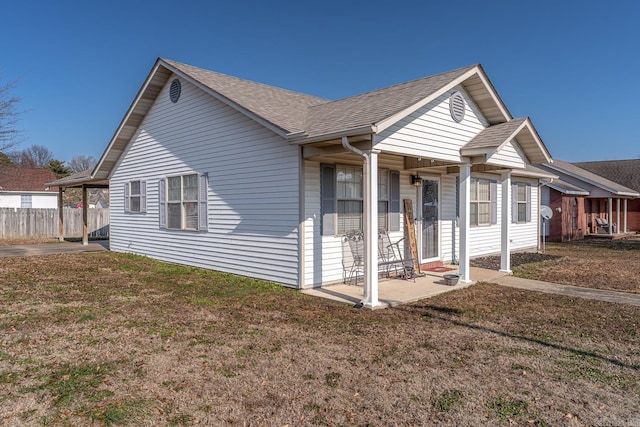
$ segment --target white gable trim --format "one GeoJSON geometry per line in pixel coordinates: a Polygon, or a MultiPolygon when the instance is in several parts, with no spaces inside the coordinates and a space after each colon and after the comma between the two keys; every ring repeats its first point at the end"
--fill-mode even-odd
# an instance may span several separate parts
{"type": "MultiPolygon", "coordinates": [[[[443,94],[454,88],[475,75],[481,80],[489,94],[497,106],[506,121],[510,120],[511,116],[506,107],[501,100],[486,76],[480,67],[476,66],[425,98],[420,101],[401,111],[375,124],[376,132],[380,133],[403,118],[411,114],[420,108],[426,105],[443,94]]],[[[471,95],[468,94],[469,98],[473,99],[471,95]]]]}

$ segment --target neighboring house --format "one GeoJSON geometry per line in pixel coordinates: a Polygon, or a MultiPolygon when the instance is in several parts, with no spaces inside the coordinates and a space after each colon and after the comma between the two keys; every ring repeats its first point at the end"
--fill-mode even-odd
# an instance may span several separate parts
{"type": "Polygon", "coordinates": [[[377,307],[378,260],[377,245],[379,227],[388,230],[392,242],[404,238],[404,205],[413,207],[419,262],[440,264],[458,261],[462,281],[470,281],[469,257],[493,253],[501,253],[502,269],[510,272],[510,251],[538,247],[540,179],[555,176],[529,166],[552,161],[549,154],[529,118],[514,119],[479,64],[339,100],[331,101],[201,69],[165,59],[158,59],[94,170],[86,179],[74,183],[87,185],[110,180],[111,231],[110,249],[120,252],[132,252],[175,263],[187,264],[270,280],[301,289],[342,281],[342,235],[353,229],[364,230],[365,307],[377,307]]]}
{"type": "Polygon", "coordinates": [[[554,215],[549,222],[549,227],[546,231],[550,241],[565,241],[578,240],[589,234],[607,234],[612,235],[634,230],[629,228],[629,206],[633,206],[640,193],[573,164],[555,159],[552,164],[545,164],[538,167],[559,176],[542,187],[541,198],[541,203],[550,207],[554,215]]]}
{"type": "MultiPolygon", "coordinates": [[[[640,159],[629,159],[627,160],[595,161],[574,163],[574,165],[629,188],[640,194],[640,159]]],[[[628,215],[627,230],[640,232],[640,198],[629,200],[627,209],[628,215]]]]}
{"type": "Polygon", "coordinates": [[[55,180],[56,176],[50,169],[44,168],[21,167],[15,166],[0,166],[0,208],[57,208],[58,187],[50,187],[46,184],[55,180]]]}

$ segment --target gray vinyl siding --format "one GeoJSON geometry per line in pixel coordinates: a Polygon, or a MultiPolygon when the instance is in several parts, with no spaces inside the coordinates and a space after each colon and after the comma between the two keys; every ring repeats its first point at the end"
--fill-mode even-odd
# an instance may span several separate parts
{"type": "Polygon", "coordinates": [[[447,161],[459,162],[461,158],[459,150],[489,124],[461,86],[442,95],[385,130],[380,135],[376,136],[376,148],[388,152],[447,161]],[[449,109],[449,97],[455,90],[459,90],[465,98],[465,117],[459,124],[452,119],[449,109]]]}
{"type": "Polygon", "coordinates": [[[291,286],[298,286],[298,224],[299,220],[298,151],[279,136],[182,79],[182,94],[177,104],[171,103],[168,96],[168,85],[164,88],[129,144],[111,176],[111,249],[117,252],[133,252],[165,261],[201,267],[269,280],[291,286]],[[168,175],[208,173],[208,231],[159,230],[158,181],[168,175]],[[147,214],[129,215],[124,213],[124,182],[143,178],[147,184],[147,214]]]}

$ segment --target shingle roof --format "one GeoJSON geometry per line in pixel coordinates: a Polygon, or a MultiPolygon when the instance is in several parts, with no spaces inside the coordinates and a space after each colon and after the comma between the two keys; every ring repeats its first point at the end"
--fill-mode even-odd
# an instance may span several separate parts
{"type": "Polygon", "coordinates": [[[288,133],[303,131],[308,108],[320,104],[330,102],[325,99],[251,81],[211,71],[169,60],[163,58],[163,61],[181,71],[208,88],[223,96],[235,104],[244,108],[288,133]]]}
{"type": "Polygon", "coordinates": [[[574,162],[573,164],[581,168],[637,191],[640,192],[640,159],[629,159],[627,160],[595,161],[587,162],[574,162]]]}
{"type": "Polygon", "coordinates": [[[507,122],[487,127],[479,133],[464,146],[464,150],[471,149],[482,149],[489,148],[487,149],[497,148],[518,129],[518,128],[527,118],[520,118],[518,119],[514,119],[507,122]]]}
{"type": "Polygon", "coordinates": [[[552,170],[557,170],[597,186],[615,194],[624,195],[638,196],[638,192],[632,189],[617,183],[565,161],[554,159],[553,163],[544,165],[543,166],[552,170]]]}
{"type": "Polygon", "coordinates": [[[54,181],[56,176],[50,169],[44,168],[37,168],[13,166],[0,166],[0,191],[57,191],[57,188],[48,188],[47,183],[54,181]]]}
{"type": "Polygon", "coordinates": [[[476,66],[472,65],[447,72],[403,83],[342,99],[313,106],[309,108],[305,130],[310,137],[352,129],[377,123],[398,113],[431,95],[476,66]]]}

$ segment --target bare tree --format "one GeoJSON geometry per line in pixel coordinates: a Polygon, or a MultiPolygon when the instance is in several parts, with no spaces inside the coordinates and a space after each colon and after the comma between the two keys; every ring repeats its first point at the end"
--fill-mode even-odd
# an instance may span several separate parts
{"type": "Polygon", "coordinates": [[[69,167],[73,173],[81,172],[89,169],[93,169],[97,163],[97,160],[92,156],[79,155],[74,157],[73,157],[69,163],[69,167]]]}
{"type": "Polygon", "coordinates": [[[8,156],[16,165],[27,167],[48,167],[51,160],[53,160],[53,153],[46,147],[38,145],[33,145],[22,150],[9,153],[8,156]]]}
{"type": "Polygon", "coordinates": [[[22,142],[21,137],[21,131],[16,128],[20,112],[15,109],[21,100],[20,98],[11,94],[11,91],[15,88],[17,81],[6,83],[2,83],[2,78],[0,75],[0,151],[4,151],[13,147],[22,142]]]}

